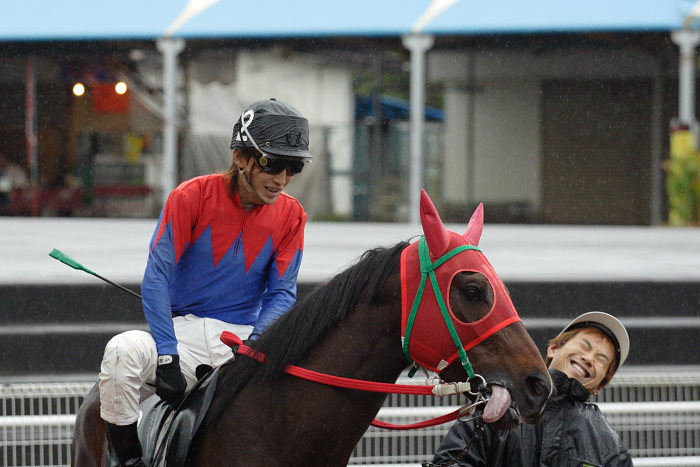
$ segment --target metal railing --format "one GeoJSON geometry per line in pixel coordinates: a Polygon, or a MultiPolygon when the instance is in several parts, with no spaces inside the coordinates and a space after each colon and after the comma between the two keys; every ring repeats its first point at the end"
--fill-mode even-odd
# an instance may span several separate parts
{"type": "MultiPolygon", "coordinates": [[[[595,398],[610,423],[618,432],[635,459],[635,465],[645,467],[680,466],[700,466],[700,370],[688,371],[620,371],[607,389],[595,398]]],[[[84,396],[93,387],[93,382],[73,383],[29,383],[0,385],[0,466],[67,466],[70,462],[70,446],[75,414],[84,396]]],[[[421,462],[428,461],[450,426],[441,426],[409,431],[390,431],[370,427],[356,447],[350,465],[417,465],[421,462]]],[[[446,413],[454,409],[461,402],[457,396],[441,398],[419,396],[391,395],[377,417],[388,422],[403,424],[415,422],[446,413]]],[[[406,383],[412,381],[402,377],[399,382],[406,383]]]]}
{"type": "Polygon", "coordinates": [[[95,382],[72,383],[28,383],[0,385],[0,466],[66,466],[70,464],[70,449],[75,415],[85,395],[95,382]]]}

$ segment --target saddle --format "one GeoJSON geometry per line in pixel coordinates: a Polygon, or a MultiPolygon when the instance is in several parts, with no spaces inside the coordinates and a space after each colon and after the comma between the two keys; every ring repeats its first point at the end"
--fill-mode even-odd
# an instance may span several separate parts
{"type": "MultiPolygon", "coordinates": [[[[213,397],[219,375],[219,366],[198,380],[194,387],[188,393],[178,408],[174,411],[156,395],[151,396],[141,403],[141,409],[142,415],[138,424],[138,434],[143,448],[143,461],[147,467],[185,467],[185,461],[191,442],[207,412],[213,397]]],[[[117,459],[110,455],[108,466],[113,467],[118,467],[117,459]]]]}

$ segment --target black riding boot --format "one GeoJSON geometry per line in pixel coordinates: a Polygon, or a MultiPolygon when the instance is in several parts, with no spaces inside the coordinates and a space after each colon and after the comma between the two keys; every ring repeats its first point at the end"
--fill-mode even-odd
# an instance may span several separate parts
{"type": "Polygon", "coordinates": [[[116,456],[121,466],[126,467],[145,467],[142,458],[142,450],[137,431],[137,423],[135,422],[129,425],[121,426],[105,422],[107,435],[110,447],[112,451],[116,456]]]}

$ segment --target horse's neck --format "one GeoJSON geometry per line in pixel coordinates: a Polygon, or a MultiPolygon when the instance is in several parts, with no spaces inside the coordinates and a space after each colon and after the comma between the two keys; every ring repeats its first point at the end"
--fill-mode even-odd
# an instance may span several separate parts
{"type": "Polygon", "coordinates": [[[394,382],[406,364],[401,348],[400,331],[400,311],[394,310],[389,312],[372,307],[359,306],[348,319],[326,335],[324,339],[316,346],[302,365],[312,370],[362,380],[388,382],[394,382]]]}
{"type": "MultiPolygon", "coordinates": [[[[282,405],[283,417],[294,425],[305,427],[296,433],[299,461],[305,460],[304,465],[316,465],[311,459],[332,459],[341,461],[337,465],[346,465],[354,447],[362,436],[386,399],[387,394],[347,389],[339,389],[294,378],[286,378],[282,405]]],[[[400,310],[382,310],[372,307],[359,306],[346,320],[326,335],[299,366],[318,372],[366,381],[394,382],[407,364],[401,349],[400,328],[400,310]]],[[[335,465],[329,462],[317,465],[335,465]]],[[[291,461],[290,465],[299,465],[291,461]]]]}

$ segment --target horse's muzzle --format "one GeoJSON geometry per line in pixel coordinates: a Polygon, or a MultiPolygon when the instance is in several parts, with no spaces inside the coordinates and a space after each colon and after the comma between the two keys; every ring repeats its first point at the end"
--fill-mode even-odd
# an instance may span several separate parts
{"type": "Polygon", "coordinates": [[[539,375],[527,376],[525,382],[525,398],[524,407],[519,408],[520,416],[522,420],[528,423],[536,423],[542,415],[546,403],[552,393],[554,387],[550,378],[546,379],[539,375]]]}

